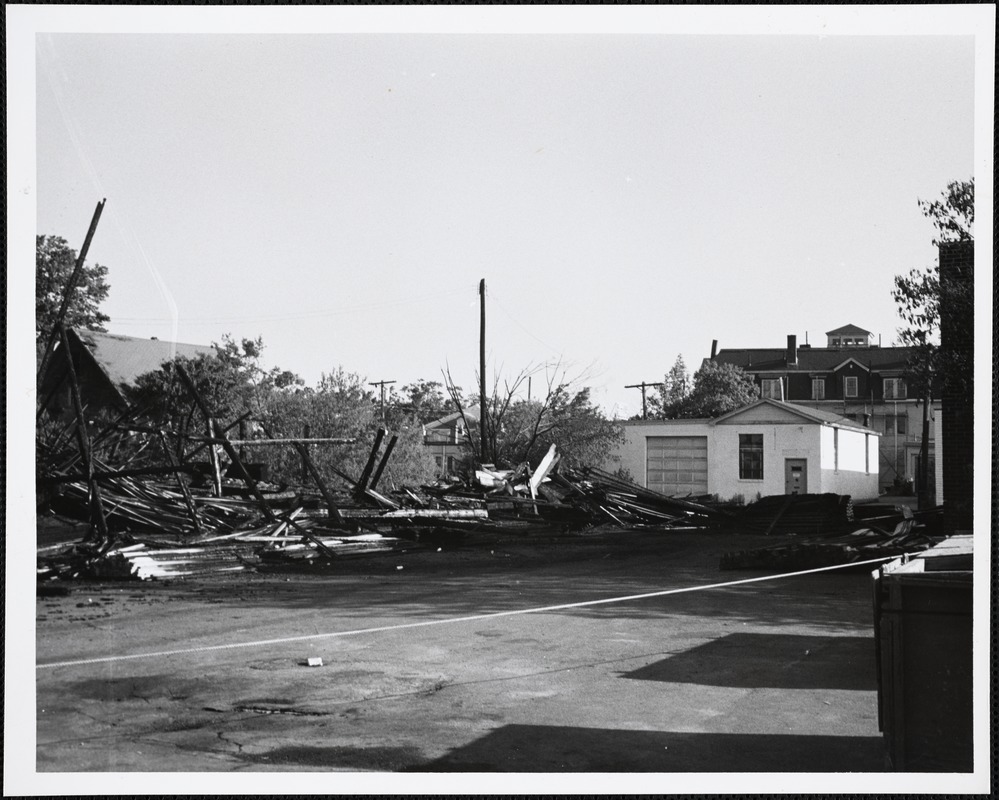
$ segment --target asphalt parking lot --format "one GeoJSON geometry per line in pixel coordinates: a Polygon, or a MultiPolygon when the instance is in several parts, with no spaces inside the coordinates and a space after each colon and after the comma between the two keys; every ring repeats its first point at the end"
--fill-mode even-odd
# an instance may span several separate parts
{"type": "Polygon", "coordinates": [[[446,548],[347,560],[333,570],[304,573],[242,574],[218,579],[161,583],[77,583],[69,596],[37,598],[36,769],[41,773],[110,772],[579,773],[876,773],[885,769],[879,729],[869,569],[822,573],[635,599],[635,595],[702,587],[766,574],[718,571],[720,553],[776,541],[703,532],[629,533],[539,541],[516,540],[478,548],[446,548]]]}

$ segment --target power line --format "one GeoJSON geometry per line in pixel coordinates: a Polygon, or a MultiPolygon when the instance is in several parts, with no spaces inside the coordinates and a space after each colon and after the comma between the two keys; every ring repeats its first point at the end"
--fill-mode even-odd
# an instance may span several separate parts
{"type": "MultiPolygon", "coordinates": [[[[408,305],[415,306],[420,302],[426,300],[436,300],[465,294],[465,290],[453,290],[448,292],[438,292],[397,300],[357,304],[329,309],[316,309],[309,311],[299,311],[277,314],[249,316],[207,317],[180,317],[185,324],[210,324],[240,322],[282,321],[321,318],[342,314],[368,311],[384,308],[408,305]]],[[[170,321],[174,318],[156,317],[116,317],[111,320],[115,324],[141,324],[170,321]]]]}

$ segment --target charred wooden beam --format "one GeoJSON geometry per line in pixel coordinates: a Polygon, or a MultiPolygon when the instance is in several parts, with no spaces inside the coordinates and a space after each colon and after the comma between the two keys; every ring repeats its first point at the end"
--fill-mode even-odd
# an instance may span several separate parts
{"type": "MultiPolygon", "coordinates": [[[[223,434],[220,438],[222,446],[236,467],[242,479],[257,500],[265,516],[272,521],[277,519],[256,483],[243,464],[236,451],[223,434]]],[[[211,420],[213,417],[205,402],[198,391],[192,379],[182,365],[178,363],[176,370],[201,411],[207,420],[211,420]]]]}
{"type": "Polygon", "coordinates": [[[55,324],[65,352],[72,398],[77,421],[76,432],[81,455],[86,472],[91,515],[91,533],[96,527],[99,537],[100,544],[105,545],[110,542],[111,538],[104,511],[100,488],[94,476],[94,466],[76,371],[69,348],[67,334],[60,320],[55,324]]]}
{"type": "Polygon", "coordinates": [[[180,488],[184,498],[185,505],[191,518],[195,534],[200,536],[202,532],[200,523],[194,501],[189,488],[183,478],[183,471],[173,452],[170,448],[163,431],[159,431],[159,437],[163,448],[171,464],[179,487],[180,488]]]}
{"type": "Polygon", "coordinates": [[[374,442],[365,467],[354,488],[355,495],[362,495],[368,487],[368,481],[374,468],[375,461],[382,441],[386,433],[385,428],[379,428],[376,434],[374,442]]]}
{"type": "MultiPolygon", "coordinates": [[[[194,472],[193,467],[178,464],[177,466],[163,466],[116,470],[105,470],[95,469],[93,473],[96,480],[108,479],[161,476],[174,474],[179,471],[190,474],[194,472]]],[[[60,484],[87,481],[88,477],[87,473],[71,473],[63,475],[51,475],[42,477],[37,480],[40,485],[56,485],[60,484]]]]}
{"type": "Polygon", "coordinates": [[[391,454],[398,440],[398,435],[393,435],[387,446],[384,454],[374,474],[371,479],[369,489],[374,490],[378,483],[391,454]]]}

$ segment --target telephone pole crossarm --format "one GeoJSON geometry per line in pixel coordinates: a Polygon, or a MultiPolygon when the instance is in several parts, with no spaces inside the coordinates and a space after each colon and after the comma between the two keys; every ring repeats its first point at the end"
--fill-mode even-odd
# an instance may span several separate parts
{"type": "Polygon", "coordinates": [[[380,387],[380,414],[384,422],[385,389],[385,386],[393,384],[397,381],[394,380],[383,380],[381,381],[369,382],[369,385],[380,387]]]}
{"type": "Polygon", "coordinates": [[[652,387],[663,386],[662,382],[646,382],[644,381],[637,384],[627,385],[623,388],[640,388],[642,392],[642,418],[646,420],[647,416],[646,389],[652,387]]]}

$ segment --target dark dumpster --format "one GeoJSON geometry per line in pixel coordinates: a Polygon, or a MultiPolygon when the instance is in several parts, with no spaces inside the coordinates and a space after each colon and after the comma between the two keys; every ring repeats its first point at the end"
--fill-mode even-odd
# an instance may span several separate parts
{"type": "Polygon", "coordinates": [[[972,536],[954,536],[915,557],[895,560],[874,572],[874,618],[878,671],[879,724],[885,739],[887,768],[910,772],[960,772],[973,770],[972,637],[972,536]]]}

